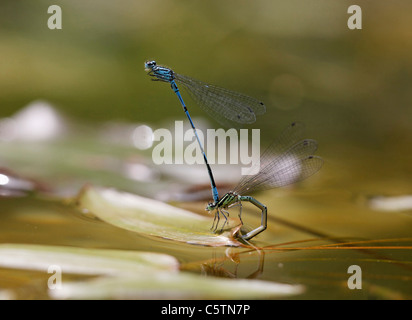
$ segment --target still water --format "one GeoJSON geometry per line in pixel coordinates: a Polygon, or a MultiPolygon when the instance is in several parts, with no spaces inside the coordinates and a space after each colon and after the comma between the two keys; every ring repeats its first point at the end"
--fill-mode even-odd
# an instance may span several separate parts
{"type": "MultiPolygon", "coordinates": [[[[0,254],[4,260],[1,270],[1,284],[3,297],[22,299],[84,297],[72,293],[56,297],[48,285],[51,273],[47,273],[47,264],[53,264],[54,250],[60,255],[73,248],[91,249],[90,255],[78,255],[72,263],[56,260],[57,265],[61,264],[63,269],[62,282],[86,283],[98,275],[76,269],[102,250],[114,250],[121,252],[148,252],[168,255],[176,259],[177,270],[173,266],[171,274],[194,275],[204,279],[253,279],[271,283],[299,286],[300,290],[290,293],[269,293],[261,297],[243,288],[239,297],[311,299],[406,299],[411,297],[411,208],[408,204],[408,179],[397,175],[396,169],[392,168],[392,182],[376,172],[385,169],[379,161],[374,162],[375,150],[356,150],[356,156],[340,162],[340,156],[351,147],[343,144],[334,147],[322,146],[319,152],[326,161],[320,172],[309,179],[293,186],[261,192],[253,195],[268,207],[268,229],[256,237],[248,244],[233,242],[210,244],[208,235],[195,244],[192,232],[197,228],[195,221],[190,230],[178,230],[184,235],[177,240],[167,235],[167,228],[159,221],[156,228],[149,224],[156,218],[149,215],[133,220],[134,212],[119,219],[132,219],[130,224],[149,223],[147,227],[136,229],[116,220],[116,206],[122,207],[125,202],[123,198],[111,208],[109,203],[91,207],[83,203],[84,186],[111,188],[154,199],[155,213],[160,212],[157,203],[169,203],[172,207],[181,208],[206,219],[198,224],[211,226],[212,218],[204,209],[211,196],[203,166],[199,166],[190,171],[183,165],[170,167],[150,165],[150,149],[140,151],[134,147],[107,142],[107,124],[102,124],[96,131],[106,133],[104,141],[99,134],[84,136],[81,130],[57,140],[37,142],[2,142],[4,166],[2,177],[10,179],[2,187],[0,237],[0,254]],[[356,281],[347,270],[351,266],[359,266],[361,274],[356,281]],[[106,218],[93,210],[104,210],[115,218],[106,218]],[[178,172],[190,172],[190,179],[180,178],[178,172]],[[124,169],[139,165],[138,173],[124,169]],[[361,289],[350,289],[350,284],[357,282],[361,289]],[[74,271],[64,272],[65,268],[73,268],[72,264],[76,265],[74,271]],[[23,247],[12,247],[18,243],[23,247]]],[[[195,286],[197,278],[168,285],[173,287],[172,298],[198,298],[217,297],[214,283],[202,291],[192,287],[188,293],[186,286],[195,286]]],[[[111,283],[103,298],[140,298],[145,286],[137,282],[130,293],[117,293],[110,288],[122,285],[120,279],[118,283],[111,283]]],[[[242,218],[248,228],[255,227],[260,223],[260,213],[246,204],[242,218]]],[[[225,183],[217,183],[220,190],[228,189],[237,178],[226,166],[221,172],[216,165],[216,178],[226,175],[225,183]]],[[[182,228],[172,210],[167,208],[163,223],[182,228]]],[[[118,128],[122,134],[131,124],[118,124],[112,134],[113,142],[118,128]]],[[[237,298],[233,291],[231,282],[223,298],[237,298]]],[[[164,282],[155,282],[152,287],[164,290],[164,282]]],[[[87,298],[100,298],[91,292],[87,298]]],[[[163,297],[155,291],[152,298],[163,297]]],[[[165,271],[151,270],[151,275],[165,271]]],[[[123,273],[120,267],[115,273],[123,273]]]]}

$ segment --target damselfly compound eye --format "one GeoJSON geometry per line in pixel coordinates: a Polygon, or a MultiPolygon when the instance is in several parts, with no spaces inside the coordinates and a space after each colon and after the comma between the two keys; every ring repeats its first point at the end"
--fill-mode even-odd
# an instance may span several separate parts
{"type": "Polygon", "coordinates": [[[153,61],[146,61],[145,64],[145,69],[151,69],[156,66],[156,61],[152,60],[153,61]]]}

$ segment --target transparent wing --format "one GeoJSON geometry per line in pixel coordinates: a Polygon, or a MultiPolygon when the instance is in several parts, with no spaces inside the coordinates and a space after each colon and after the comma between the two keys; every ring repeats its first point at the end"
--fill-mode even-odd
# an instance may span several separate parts
{"type": "MultiPolygon", "coordinates": [[[[266,163],[271,162],[275,156],[280,155],[288,150],[292,146],[303,139],[305,128],[304,124],[300,122],[293,122],[286,127],[281,133],[267,148],[260,156],[260,163],[250,168],[249,172],[260,172],[262,167],[264,167],[266,163]]],[[[246,175],[241,181],[242,183],[247,177],[246,175]]]]}
{"type": "Polygon", "coordinates": [[[292,146],[303,139],[305,128],[304,124],[300,122],[293,122],[286,127],[281,133],[269,146],[261,155],[261,160],[270,161],[274,155],[278,155],[285,152],[292,146]]]}
{"type": "Polygon", "coordinates": [[[193,100],[211,116],[216,120],[225,125],[229,123],[225,120],[229,120],[231,123],[244,124],[249,124],[256,121],[256,115],[260,115],[265,113],[266,109],[265,105],[261,101],[246,95],[226,89],[205,83],[201,81],[179,74],[175,74],[176,80],[186,89],[193,100]]]}
{"type": "Polygon", "coordinates": [[[317,172],[323,166],[323,160],[319,157],[313,155],[317,149],[318,144],[315,140],[307,139],[296,142],[295,141],[300,138],[303,129],[303,125],[299,123],[294,123],[284,130],[277,140],[262,154],[260,162],[260,170],[256,175],[250,176],[244,176],[239,183],[233,190],[238,194],[243,195],[250,192],[285,186],[303,180],[317,172]],[[294,141],[295,143],[291,146],[294,141]]]}

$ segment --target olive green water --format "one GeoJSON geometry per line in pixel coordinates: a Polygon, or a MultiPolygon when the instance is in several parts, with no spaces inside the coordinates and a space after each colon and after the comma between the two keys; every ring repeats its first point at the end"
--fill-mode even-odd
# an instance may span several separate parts
{"type": "MultiPolygon", "coordinates": [[[[304,292],[283,298],[312,299],[410,299],[412,295],[412,207],[407,200],[412,192],[411,106],[412,44],[409,34],[411,6],[403,1],[360,3],[363,13],[363,30],[347,29],[347,3],[343,1],[290,2],[262,1],[258,3],[236,2],[236,10],[231,2],[185,2],[163,1],[151,4],[128,1],[116,6],[111,2],[75,1],[63,5],[63,30],[47,29],[47,1],[3,1],[0,6],[2,67],[0,101],[0,174],[14,180],[14,185],[0,185],[0,243],[76,248],[125,250],[163,253],[177,258],[180,273],[238,279],[257,279],[270,282],[303,285],[304,292]],[[173,128],[175,120],[185,120],[178,101],[166,84],[150,82],[143,69],[143,61],[153,58],[185,74],[258,97],[267,103],[267,112],[251,127],[261,129],[262,145],[270,141],[290,122],[298,120],[306,124],[308,137],[319,141],[318,154],[326,161],[320,172],[297,186],[254,194],[257,199],[268,206],[268,229],[254,239],[250,247],[210,247],[175,241],[123,229],[105,222],[86,212],[74,200],[86,184],[117,189],[159,200],[202,215],[210,196],[204,166],[154,166],[151,148],[142,151],[132,145],[131,133],[135,127],[145,123],[152,128],[173,128]],[[37,117],[42,125],[32,128],[15,113],[38,99],[46,101],[57,115],[49,121],[50,114],[33,113],[29,118],[37,117]],[[352,264],[361,267],[362,289],[348,289],[348,269],[352,264]]],[[[28,299],[52,298],[46,284],[50,274],[27,264],[27,268],[0,266],[0,297],[28,299]]],[[[220,191],[237,182],[238,176],[215,165],[213,169],[220,191]]],[[[201,128],[218,128],[217,124],[188,99],[191,113],[201,128]]],[[[92,276],[85,274],[63,273],[63,282],[87,282],[92,276]]],[[[260,218],[248,207],[244,216],[247,225],[256,225],[260,218]]]]}

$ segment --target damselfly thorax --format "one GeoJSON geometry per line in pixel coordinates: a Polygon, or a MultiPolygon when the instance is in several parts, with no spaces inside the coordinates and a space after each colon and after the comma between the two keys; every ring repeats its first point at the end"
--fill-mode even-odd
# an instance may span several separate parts
{"type": "Polygon", "coordinates": [[[239,207],[239,211],[238,215],[241,223],[243,226],[242,216],[241,218],[243,205],[242,202],[249,202],[257,207],[261,210],[261,225],[257,228],[251,231],[246,234],[241,236],[242,239],[246,240],[250,239],[263,231],[267,228],[267,207],[258,201],[254,198],[250,196],[243,196],[239,195],[235,192],[228,192],[217,202],[213,203],[209,203],[206,209],[210,212],[215,210],[215,215],[211,229],[216,232],[220,219],[221,214],[225,219],[225,220],[220,230],[222,231],[224,227],[227,223],[229,214],[228,209],[235,207],[239,207]]]}
{"type": "Polygon", "coordinates": [[[145,71],[147,71],[149,76],[155,77],[155,78],[151,80],[155,81],[159,81],[170,82],[174,80],[175,79],[174,72],[169,68],[161,66],[158,66],[155,61],[146,61],[145,64],[145,71]]]}

